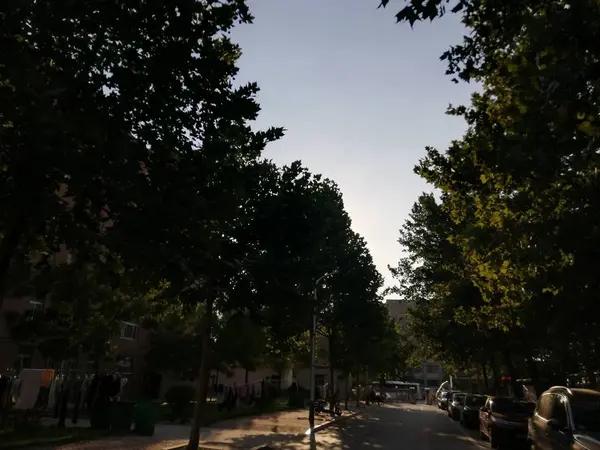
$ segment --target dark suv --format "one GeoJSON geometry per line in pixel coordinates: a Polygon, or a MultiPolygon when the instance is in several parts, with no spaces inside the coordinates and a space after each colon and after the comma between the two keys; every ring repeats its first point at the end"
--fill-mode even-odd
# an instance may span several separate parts
{"type": "Polygon", "coordinates": [[[529,423],[528,436],[533,449],[550,450],[576,449],[581,450],[600,450],[600,392],[584,389],[573,389],[558,386],[549,389],[540,396],[535,412],[529,423]]]}
{"type": "Polygon", "coordinates": [[[455,420],[460,420],[461,411],[464,406],[464,401],[467,394],[462,392],[458,392],[453,394],[451,401],[449,400],[448,406],[447,411],[448,409],[448,416],[455,420]]]}
{"type": "Polygon", "coordinates": [[[488,397],[484,396],[485,395],[470,394],[466,396],[464,406],[461,411],[460,418],[460,423],[466,427],[473,428],[477,428],[479,423],[479,416],[480,408],[484,406],[488,397]]]}
{"type": "Polygon", "coordinates": [[[533,407],[516,399],[504,397],[489,397],[480,411],[479,418],[479,426],[481,437],[489,439],[491,447],[495,449],[510,444],[510,449],[514,448],[519,442],[526,443],[528,438],[528,419],[533,413],[533,407]]]}

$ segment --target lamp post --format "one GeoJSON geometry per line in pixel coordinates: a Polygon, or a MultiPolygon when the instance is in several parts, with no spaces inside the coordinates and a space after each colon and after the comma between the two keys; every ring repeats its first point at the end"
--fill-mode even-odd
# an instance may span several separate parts
{"type": "Polygon", "coordinates": [[[311,435],[313,434],[314,426],[314,413],[315,391],[315,369],[316,347],[317,314],[316,310],[318,299],[318,288],[321,282],[326,278],[337,273],[337,270],[325,274],[315,281],[314,292],[313,290],[314,301],[311,332],[310,330],[311,352],[310,377],[310,395],[309,418],[309,426],[311,435]]]}

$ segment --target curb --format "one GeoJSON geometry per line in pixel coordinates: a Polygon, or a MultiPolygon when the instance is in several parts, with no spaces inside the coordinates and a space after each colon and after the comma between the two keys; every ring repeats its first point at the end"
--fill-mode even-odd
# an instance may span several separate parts
{"type": "Polygon", "coordinates": [[[307,429],[305,433],[308,436],[312,434],[328,428],[335,424],[355,417],[362,413],[362,411],[357,411],[347,415],[336,418],[328,422],[323,423],[318,425],[314,427],[311,434],[311,429],[307,429]]]}

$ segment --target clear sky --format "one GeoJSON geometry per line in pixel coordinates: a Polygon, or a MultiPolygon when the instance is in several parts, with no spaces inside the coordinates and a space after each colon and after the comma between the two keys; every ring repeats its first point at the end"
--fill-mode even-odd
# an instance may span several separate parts
{"type": "Polygon", "coordinates": [[[455,16],[431,23],[416,24],[412,31],[408,24],[395,24],[394,14],[402,3],[392,1],[386,10],[377,9],[378,0],[248,0],[256,22],[251,25],[237,26],[232,37],[242,46],[240,81],[256,80],[262,90],[258,100],[263,108],[258,124],[261,128],[273,125],[286,127],[286,137],[269,147],[266,156],[281,164],[300,159],[313,173],[320,173],[336,181],[344,194],[345,205],[353,221],[353,229],[365,237],[377,265],[389,286],[393,282],[386,266],[395,264],[403,251],[397,242],[398,232],[418,194],[432,189],[413,172],[413,167],[424,154],[424,147],[430,145],[445,150],[452,139],[460,137],[465,128],[463,120],[444,115],[447,105],[467,103],[473,87],[464,83],[457,85],[451,82],[439,57],[450,44],[459,43],[464,30],[455,16]]]}

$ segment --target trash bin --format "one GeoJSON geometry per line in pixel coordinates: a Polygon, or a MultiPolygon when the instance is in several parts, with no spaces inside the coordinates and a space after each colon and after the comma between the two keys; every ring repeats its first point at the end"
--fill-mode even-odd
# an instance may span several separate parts
{"type": "Polygon", "coordinates": [[[92,429],[101,430],[110,430],[110,412],[111,410],[109,402],[105,401],[98,400],[92,405],[90,412],[90,425],[92,429]]]}
{"type": "Polygon", "coordinates": [[[135,416],[134,423],[135,421],[134,431],[138,434],[145,436],[153,436],[159,412],[159,406],[156,402],[149,400],[139,400],[135,407],[135,416]]]}
{"type": "Polygon", "coordinates": [[[117,432],[129,433],[133,422],[135,406],[135,402],[118,401],[111,404],[111,430],[117,432]]]}

